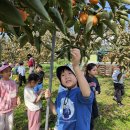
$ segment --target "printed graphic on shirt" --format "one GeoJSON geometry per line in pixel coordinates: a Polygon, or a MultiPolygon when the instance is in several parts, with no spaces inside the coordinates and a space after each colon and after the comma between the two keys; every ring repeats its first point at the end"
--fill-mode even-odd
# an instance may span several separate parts
{"type": "Polygon", "coordinates": [[[68,98],[62,98],[61,103],[60,110],[60,114],[61,114],[63,119],[66,120],[70,119],[74,114],[74,110],[75,111],[73,102],[68,98]]]}
{"type": "Polygon", "coordinates": [[[95,91],[96,85],[96,83],[95,82],[91,82],[90,84],[89,82],[89,85],[93,91],[95,91]]]}

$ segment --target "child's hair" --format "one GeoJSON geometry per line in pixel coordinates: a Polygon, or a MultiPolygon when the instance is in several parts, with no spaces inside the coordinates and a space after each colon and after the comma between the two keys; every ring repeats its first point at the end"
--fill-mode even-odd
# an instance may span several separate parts
{"type": "Polygon", "coordinates": [[[89,75],[88,71],[91,71],[96,65],[97,67],[97,65],[93,63],[90,63],[86,65],[85,74],[87,77],[89,75]]]}
{"type": "Polygon", "coordinates": [[[70,71],[75,75],[73,71],[67,66],[62,66],[58,67],[56,72],[57,76],[61,83],[61,75],[65,70],[69,70],[70,71]]]}
{"type": "Polygon", "coordinates": [[[42,66],[43,65],[37,64],[36,68],[40,67],[42,70],[42,66]]]}
{"type": "Polygon", "coordinates": [[[36,83],[39,79],[39,76],[35,73],[33,73],[29,75],[28,78],[28,82],[35,81],[36,83]]]}
{"type": "Polygon", "coordinates": [[[28,61],[32,56],[31,54],[28,54],[27,57],[28,61]]]}
{"type": "Polygon", "coordinates": [[[21,61],[20,60],[19,65],[23,65],[24,63],[25,62],[21,61]]]}

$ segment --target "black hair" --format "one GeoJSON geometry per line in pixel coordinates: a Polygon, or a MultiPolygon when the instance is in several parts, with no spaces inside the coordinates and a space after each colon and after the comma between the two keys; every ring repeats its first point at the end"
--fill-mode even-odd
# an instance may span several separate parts
{"type": "Polygon", "coordinates": [[[70,71],[75,75],[73,71],[67,66],[61,66],[57,68],[56,73],[57,76],[61,83],[61,75],[65,70],[69,70],[70,71]]]}
{"type": "Polygon", "coordinates": [[[31,54],[28,54],[27,57],[28,61],[32,56],[31,54]]]}
{"type": "Polygon", "coordinates": [[[24,63],[25,62],[21,61],[20,60],[19,65],[23,65],[24,63]]]}
{"type": "Polygon", "coordinates": [[[42,67],[42,65],[38,64],[37,64],[36,68],[40,67],[41,69],[42,67]]]}
{"type": "Polygon", "coordinates": [[[28,82],[35,81],[36,83],[39,79],[39,76],[35,73],[33,73],[29,75],[28,78],[28,82]]]}
{"type": "Polygon", "coordinates": [[[88,75],[88,71],[91,71],[96,65],[97,67],[97,65],[93,63],[90,63],[86,65],[85,74],[87,77],[88,75]]]}

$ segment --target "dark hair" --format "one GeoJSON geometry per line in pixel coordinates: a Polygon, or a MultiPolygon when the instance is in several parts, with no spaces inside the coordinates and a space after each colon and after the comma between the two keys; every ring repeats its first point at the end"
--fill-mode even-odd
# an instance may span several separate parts
{"type": "Polygon", "coordinates": [[[42,67],[42,65],[38,64],[37,64],[36,68],[40,67],[41,69],[42,67]]]}
{"type": "Polygon", "coordinates": [[[86,65],[85,73],[86,77],[88,75],[88,71],[91,71],[96,65],[97,67],[97,65],[93,63],[90,63],[86,65]]]}
{"type": "Polygon", "coordinates": [[[73,71],[67,66],[61,66],[57,68],[56,73],[57,76],[61,83],[61,75],[65,70],[69,70],[70,71],[75,75],[73,71]]]}
{"type": "Polygon", "coordinates": [[[28,54],[27,57],[28,61],[32,56],[31,54],[28,54]]]}
{"type": "Polygon", "coordinates": [[[39,79],[39,76],[35,73],[33,73],[29,75],[28,78],[28,82],[35,81],[36,83],[39,79]]]}
{"type": "Polygon", "coordinates": [[[23,65],[24,63],[25,62],[21,61],[20,60],[19,65],[23,65]]]}

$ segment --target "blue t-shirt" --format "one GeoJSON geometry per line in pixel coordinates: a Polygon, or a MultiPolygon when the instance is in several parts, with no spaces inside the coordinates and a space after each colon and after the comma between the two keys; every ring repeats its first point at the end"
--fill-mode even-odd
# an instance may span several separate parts
{"type": "Polygon", "coordinates": [[[57,97],[56,100],[55,104],[57,113],[57,122],[56,126],[58,130],[90,130],[90,123],[92,107],[93,97],[94,99],[94,95],[95,94],[91,93],[90,97],[87,98],[82,96],[80,89],[81,88],[75,87],[77,88],[73,88],[73,89],[60,92],[57,97]]]}
{"type": "Polygon", "coordinates": [[[39,84],[37,84],[34,88],[33,90],[35,91],[33,92],[37,94],[43,87],[43,83],[39,84]]]}

